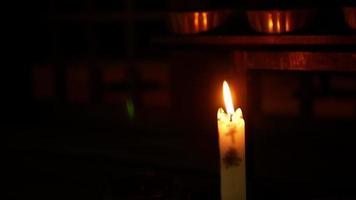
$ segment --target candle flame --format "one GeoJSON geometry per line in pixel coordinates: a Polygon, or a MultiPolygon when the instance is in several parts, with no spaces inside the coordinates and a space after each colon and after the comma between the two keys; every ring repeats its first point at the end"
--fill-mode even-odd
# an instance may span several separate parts
{"type": "Polygon", "coordinates": [[[232,114],[234,113],[234,109],[231,95],[229,87],[227,82],[225,81],[224,80],[223,87],[223,93],[225,105],[226,106],[226,110],[228,114],[232,114]]]}

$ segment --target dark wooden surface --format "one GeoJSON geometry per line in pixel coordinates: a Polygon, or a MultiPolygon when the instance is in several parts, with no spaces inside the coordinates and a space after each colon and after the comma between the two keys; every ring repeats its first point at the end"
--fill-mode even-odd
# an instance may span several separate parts
{"type": "Polygon", "coordinates": [[[324,46],[331,45],[356,46],[356,35],[352,35],[348,34],[349,35],[251,35],[238,35],[234,36],[218,35],[211,35],[207,36],[201,35],[196,36],[192,35],[189,36],[171,37],[154,38],[153,43],[168,45],[219,45],[230,46],[253,45],[261,46],[268,45],[266,46],[277,45],[296,45],[300,46],[311,45],[320,45],[324,46]]]}
{"type": "Polygon", "coordinates": [[[283,52],[279,51],[236,51],[236,59],[239,65],[247,70],[276,70],[299,71],[316,71],[333,72],[331,71],[345,72],[350,71],[348,72],[356,71],[356,52],[339,52],[335,50],[331,52],[324,52],[320,51],[316,52],[300,51],[287,51],[283,52]]]}
{"type": "MultiPolygon", "coordinates": [[[[55,108],[49,106],[45,108],[36,107],[37,115],[29,114],[18,121],[21,127],[12,128],[8,142],[10,156],[11,178],[10,197],[18,199],[26,197],[35,197],[39,199],[73,199],[86,197],[88,199],[205,199],[219,200],[218,150],[215,119],[200,111],[201,118],[187,119],[171,113],[150,121],[146,119],[129,122],[110,115],[107,110],[104,116],[90,112],[68,110],[59,107],[55,108]],[[201,122],[203,118],[210,118],[209,123],[201,122]]],[[[355,197],[353,180],[355,176],[353,158],[355,148],[353,144],[355,125],[352,121],[345,122],[333,120],[328,121],[270,118],[254,127],[247,120],[248,136],[248,199],[341,199],[351,199],[355,197]]],[[[189,111],[197,113],[191,106],[189,111]]]]}

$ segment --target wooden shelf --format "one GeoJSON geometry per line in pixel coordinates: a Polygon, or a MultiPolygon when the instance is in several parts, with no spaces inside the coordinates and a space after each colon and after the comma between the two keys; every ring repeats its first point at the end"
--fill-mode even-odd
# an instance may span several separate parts
{"type": "Polygon", "coordinates": [[[335,51],[331,52],[306,52],[300,51],[280,52],[272,51],[274,52],[262,51],[245,51],[241,52],[236,52],[235,56],[239,66],[243,66],[247,69],[252,70],[279,70],[302,71],[323,71],[356,72],[356,52],[339,52],[335,51]]]}
{"type": "Polygon", "coordinates": [[[153,43],[167,45],[210,45],[233,46],[264,46],[279,45],[283,46],[290,45],[296,46],[319,45],[325,46],[332,45],[338,45],[355,47],[356,43],[356,35],[257,35],[249,36],[245,35],[233,36],[214,36],[202,35],[196,36],[184,36],[168,37],[156,38],[152,40],[153,43]]]}

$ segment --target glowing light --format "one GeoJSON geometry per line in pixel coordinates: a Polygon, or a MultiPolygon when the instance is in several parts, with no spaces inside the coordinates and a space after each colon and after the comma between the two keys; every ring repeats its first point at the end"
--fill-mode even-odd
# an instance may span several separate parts
{"type": "Polygon", "coordinates": [[[286,33],[287,32],[291,31],[290,30],[290,17],[291,19],[290,13],[287,13],[285,24],[286,33]]]}
{"type": "Polygon", "coordinates": [[[134,119],[135,111],[134,104],[131,98],[130,98],[126,100],[126,106],[129,118],[129,119],[133,120],[134,119]]]}
{"type": "Polygon", "coordinates": [[[277,32],[280,33],[281,31],[281,26],[280,21],[281,21],[280,17],[280,13],[277,13],[277,23],[276,21],[277,32]]]}
{"type": "Polygon", "coordinates": [[[194,15],[194,23],[195,31],[198,31],[199,29],[199,12],[195,12],[194,15]]]}
{"type": "Polygon", "coordinates": [[[225,81],[224,80],[223,87],[223,92],[224,100],[226,108],[226,112],[229,114],[233,114],[234,113],[234,109],[232,99],[230,90],[227,82],[225,81]]]}
{"type": "Polygon", "coordinates": [[[269,13],[268,16],[268,28],[269,32],[273,32],[273,28],[274,24],[273,23],[272,14],[269,13]]]}
{"type": "Polygon", "coordinates": [[[207,30],[208,26],[208,21],[207,12],[202,12],[203,22],[203,26],[204,30],[207,30]]]}

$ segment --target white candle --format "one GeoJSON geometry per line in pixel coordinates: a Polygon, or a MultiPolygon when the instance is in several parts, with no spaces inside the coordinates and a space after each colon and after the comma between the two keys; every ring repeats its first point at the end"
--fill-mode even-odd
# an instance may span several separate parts
{"type": "Polygon", "coordinates": [[[242,115],[242,111],[239,107],[235,112],[233,107],[232,100],[230,92],[228,85],[226,81],[224,81],[223,88],[224,98],[226,106],[227,113],[220,107],[217,114],[218,121],[219,143],[220,152],[221,192],[221,200],[246,200],[245,165],[245,123],[242,115]]]}

